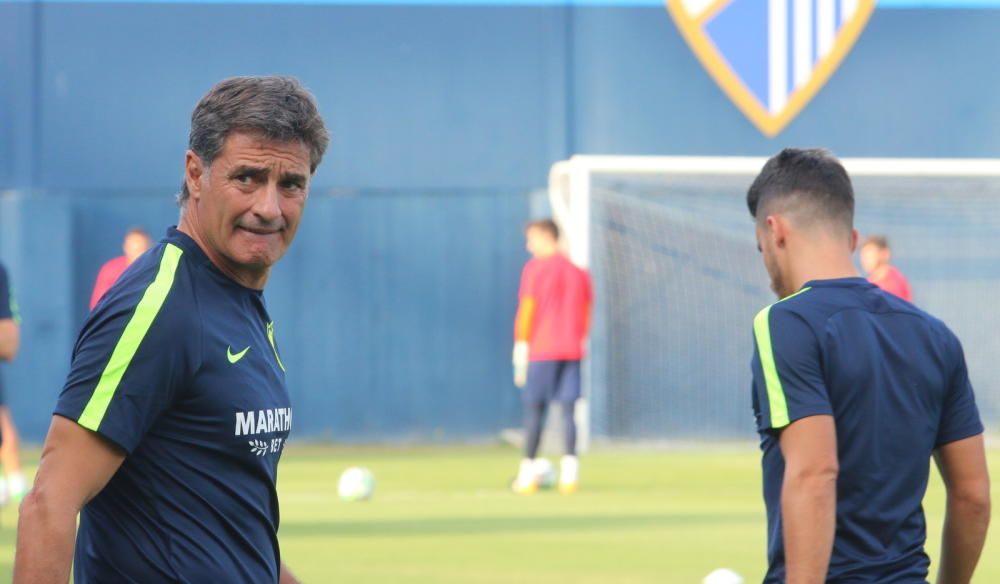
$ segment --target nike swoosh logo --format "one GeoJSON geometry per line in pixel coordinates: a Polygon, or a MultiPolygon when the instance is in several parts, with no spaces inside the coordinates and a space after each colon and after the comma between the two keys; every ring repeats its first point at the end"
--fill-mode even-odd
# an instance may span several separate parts
{"type": "Polygon", "coordinates": [[[232,364],[234,364],[241,360],[248,351],[250,347],[248,346],[243,350],[235,354],[232,352],[231,347],[227,347],[227,355],[228,361],[232,364]]]}

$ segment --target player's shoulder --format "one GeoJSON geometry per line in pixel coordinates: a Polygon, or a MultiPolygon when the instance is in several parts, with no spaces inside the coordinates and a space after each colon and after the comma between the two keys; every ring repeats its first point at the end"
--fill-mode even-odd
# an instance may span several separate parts
{"type": "Polygon", "coordinates": [[[811,315],[816,312],[817,308],[827,303],[822,301],[818,294],[810,287],[803,287],[802,289],[759,310],[755,318],[755,322],[765,318],[786,317],[803,317],[811,315]]]}

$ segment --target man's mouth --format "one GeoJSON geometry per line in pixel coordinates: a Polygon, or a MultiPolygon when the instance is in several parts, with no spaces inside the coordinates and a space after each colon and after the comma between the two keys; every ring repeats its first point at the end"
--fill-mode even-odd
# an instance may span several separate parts
{"type": "Polygon", "coordinates": [[[253,227],[237,226],[237,228],[250,233],[263,236],[277,234],[282,230],[278,228],[265,228],[253,227]]]}

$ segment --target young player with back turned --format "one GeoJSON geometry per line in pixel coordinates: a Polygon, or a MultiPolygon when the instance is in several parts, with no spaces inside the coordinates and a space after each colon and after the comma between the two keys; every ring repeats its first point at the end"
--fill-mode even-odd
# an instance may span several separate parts
{"type": "Polygon", "coordinates": [[[858,276],[851,258],[859,240],[853,225],[854,195],[849,176],[836,158],[824,150],[786,149],[768,161],[746,195],[750,213],[755,218],[757,242],[774,290],[781,301],[761,311],[754,320],[753,403],[763,454],[764,495],[768,521],[768,570],[764,584],[859,583],[926,583],[930,561],[925,551],[926,525],[921,505],[928,482],[930,457],[936,461],[948,492],[937,584],[964,584],[970,581],[984,544],[990,513],[990,494],[980,419],[959,341],[943,322],[858,276]]]}

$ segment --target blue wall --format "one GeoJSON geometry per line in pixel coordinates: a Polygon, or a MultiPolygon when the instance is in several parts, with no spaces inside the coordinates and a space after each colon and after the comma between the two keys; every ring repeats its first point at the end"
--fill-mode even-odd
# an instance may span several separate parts
{"type": "Polygon", "coordinates": [[[576,153],[767,155],[785,144],[824,145],[848,156],[1000,156],[1000,78],[991,73],[1000,45],[1000,10],[878,10],[851,54],[809,107],[776,139],[765,138],[733,107],[697,62],[659,2],[644,6],[496,5],[388,5],[0,2],[0,192],[0,256],[12,272],[24,312],[24,350],[17,363],[5,370],[13,411],[30,439],[42,438],[98,266],[117,252],[121,233],[134,224],[158,233],[177,218],[171,199],[180,180],[190,110],[214,81],[233,74],[296,74],[316,94],[334,137],[318,175],[299,241],[273,276],[267,295],[285,351],[296,405],[296,435],[342,439],[451,439],[489,436],[518,420],[517,394],[510,385],[509,348],[518,272],[524,259],[519,226],[530,216],[529,193],[544,186],[550,163],[576,153]]]}

